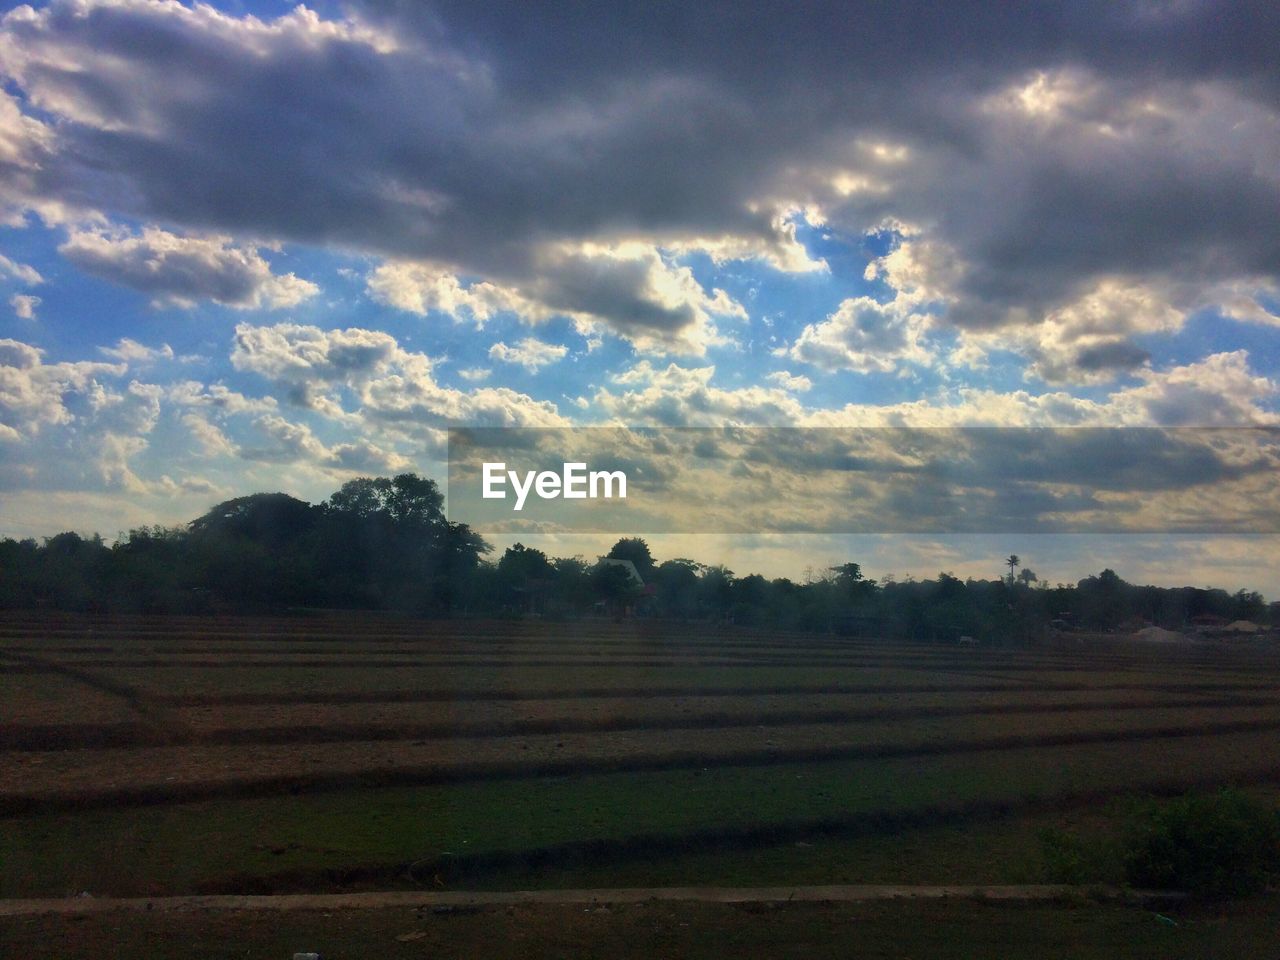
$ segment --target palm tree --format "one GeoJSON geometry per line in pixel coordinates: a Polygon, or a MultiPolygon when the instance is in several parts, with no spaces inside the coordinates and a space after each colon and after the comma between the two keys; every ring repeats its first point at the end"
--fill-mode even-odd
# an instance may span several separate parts
{"type": "Polygon", "coordinates": [[[1015,578],[1015,571],[1020,562],[1020,558],[1015,554],[1011,554],[1004,562],[1009,568],[1009,580],[1011,584],[1015,578]]]}

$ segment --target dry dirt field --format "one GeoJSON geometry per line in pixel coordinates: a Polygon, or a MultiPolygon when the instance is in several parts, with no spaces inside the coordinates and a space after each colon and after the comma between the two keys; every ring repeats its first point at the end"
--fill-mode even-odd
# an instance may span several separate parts
{"type": "Polygon", "coordinates": [[[1280,654],[1264,646],[1146,647],[1101,642],[1057,648],[975,649],[640,622],[422,622],[372,616],[188,619],[10,615],[0,621],[0,897],[413,889],[873,883],[1036,883],[1045,879],[1044,830],[1077,829],[1107,837],[1125,797],[1225,784],[1272,795],[1280,784],[1280,654]]]}

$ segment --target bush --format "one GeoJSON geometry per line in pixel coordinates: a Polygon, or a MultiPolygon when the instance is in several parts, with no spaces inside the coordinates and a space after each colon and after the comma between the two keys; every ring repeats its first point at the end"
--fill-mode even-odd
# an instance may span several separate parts
{"type": "Polygon", "coordinates": [[[1089,847],[1077,836],[1055,827],[1045,827],[1038,835],[1044,867],[1045,878],[1049,883],[1081,885],[1098,879],[1089,847]]]}
{"type": "Polygon", "coordinates": [[[1261,891],[1280,874],[1280,811],[1236,790],[1226,789],[1210,794],[1190,794],[1163,804],[1152,802],[1138,806],[1131,815],[1123,843],[1125,875],[1128,882],[1139,887],[1183,890],[1196,894],[1214,896],[1241,896],[1261,891]]]}

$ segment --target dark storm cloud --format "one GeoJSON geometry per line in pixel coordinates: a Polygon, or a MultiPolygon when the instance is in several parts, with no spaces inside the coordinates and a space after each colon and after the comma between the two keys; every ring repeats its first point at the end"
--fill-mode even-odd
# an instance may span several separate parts
{"type": "Polygon", "coordinates": [[[1080,369],[1089,372],[1112,369],[1125,369],[1139,366],[1150,359],[1150,352],[1126,341],[1120,341],[1083,349],[1076,354],[1075,363],[1080,369]]]}
{"type": "Polygon", "coordinates": [[[1208,3],[1136,2],[1041,3],[1030,9],[968,1],[942,5],[921,1],[857,6],[831,0],[782,5],[759,1],[728,4],[552,2],[532,5],[513,0],[476,5],[466,0],[359,0],[356,6],[372,18],[399,25],[477,53],[492,52],[514,84],[536,100],[578,82],[636,67],[677,72],[699,64],[701,70],[764,96],[782,75],[792,86],[837,96],[856,83],[881,77],[881,87],[920,73],[971,74],[1039,65],[1047,59],[1088,60],[1119,74],[1139,74],[1180,62],[1189,71],[1229,76],[1274,91],[1279,86],[1267,37],[1280,26],[1280,18],[1269,3],[1238,3],[1228,9],[1208,3]]]}
{"type": "MultiPolygon", "coordinates": [[[[546,246],[638,235],[657,242],[732,236],[765,252],[781,243],[775,220],[788,204],[819,203],[835,224],[863,231],[891,216],[923,228],[966,264],[948,317],[971,329],[1033,321],[1114,273],[1184,287],[1280,274],[1280,235],[1277,230],[1280,75],[1273,67],[1280,30],[1275,4],[1085,3],[1016,7],[987,4],[692,4],[362,3],[346,26],[299,14],[265,24],[170,6],[57,2],[35,13],[20,9],[6,17],[0,63],[33,112],[60,119],[54,152],[23,172],[28,194],[178,226],[428,260],[529,291],[550,310],[586,311],[628,335],[657,331],[659,341],[700,321],[697,308],[653,294],[650,274],[634,261],[586,262],[571,253],[547,267],[546,246]],[[908,148],[903,162],[871,170],[880,189],[841,197],[829,188],[834,172],[865,165],[856,145],[876,141],[908,148]],[[1044,122],[1009,115],[1007,92],[1032,83],[1038,70],[1066,86],[1044,122]]],[[[1129,365],[1116,347],[1078,356],[1086,371],[1129,365]]]]}

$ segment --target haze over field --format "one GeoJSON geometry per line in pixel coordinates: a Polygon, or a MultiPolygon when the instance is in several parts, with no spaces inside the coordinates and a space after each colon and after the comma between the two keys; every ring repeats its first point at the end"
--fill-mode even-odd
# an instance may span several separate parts
{"type": "MultiPolygon", "coordinates": [[[[303,7],[268,1],[199,6],[146,0],[59,0],[9,8],[0,25],[0,536],[26,537],[184,521],[233,496],[279,489],[315,502],[350,478],[415,471],[444,481],[444,433],[450,426],[1280,426],[1280,75],[1274,68],[1280,30],[1273,4],[1085,3],[1011,11],[982,4],[854,9],[844,5],[593,6],[589,23],[570,5],[363,0],[303,7]]],[[[1273,537],[992,535],[902,538],[820,535],[652,538],[654,551],[788,577],[857,557],[870,574],[999,576],[1002,556],[1016,550],[1048,581],[1072,581],[1110,566],[1132,581],[1280,591],[1273,537]]],[[[615,538],[559,535],[538,542],[549,554],[602,553],[615,538]]],[[[1139,464],[1117,495],[1143,501],[1149,482],[1139,464]]],[[[1277,456],[1269,448],[1254,465],[1266,477],[1277,456]]]]}

